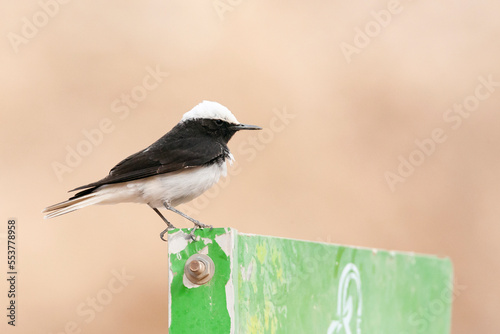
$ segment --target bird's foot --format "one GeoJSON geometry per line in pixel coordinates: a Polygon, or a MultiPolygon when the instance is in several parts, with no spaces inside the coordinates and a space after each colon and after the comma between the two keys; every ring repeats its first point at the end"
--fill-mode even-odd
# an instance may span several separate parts
{"type": "Polygon", "coordinates": [[[211,225],[207,225],[200,222],[194,219],[191,221],[194,223],[194,227],[192,228],[190,233],[189,236],[192,240],[193,241],[195,241],[195,237],[194,233],[197,229],[202,228],[210,228],[211,231],[213,228],[213,226],[211,225]]]}
{"type": "Polygon", "coordinates": [[[193,222],[195,226],[193,227],[196,228],[208,228],[213,229],[213,226],[211,225],[207,225],[202,223],[198,221],[193,219],[193,222]]]}
{"type": "Polygon", "coordinates": [[[165,234],[167,234],[169,230],[174,229],[176,228],[174,226],[170,224],[170,226],[165,229],[165,230],[160,233],[160,237],[163,241],[168,242],[168,239],[165,239],[165,234]]]}
{"type": "Polygon", "coordinates": [[[164,238],[164,236],[169,230],[177,228],[174,225],[168,221],[159,211],[157,208],[152,207],[152,208],[162,219],[167,225],[167,228],[163,231],[160,233],[160,237],[163,241],[167,242],[168,240],[164,238]]]}
{"type": "Polygon", "coordinates": [[[165,208],[176,213],[189,220],[195,225],[191,231],[189,235],[194,242],[195,238],[194,233],[198,228],[208,228],[212,229],[213,228],[211,225],[207,225],[202,223],[195,219],[190,217],[182,212],[172,207],[166,202],[162,203],[164,204],[165,208]]]}

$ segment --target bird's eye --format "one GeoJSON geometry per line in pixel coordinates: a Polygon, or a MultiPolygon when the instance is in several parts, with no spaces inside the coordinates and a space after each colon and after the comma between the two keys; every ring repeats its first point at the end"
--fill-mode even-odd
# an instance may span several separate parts
{"type": "Polygon", "coordinates": [[[218,119],[219,120],[215,120],[216,125],[220,126],[223,125],[224,122],[223,121],[218,119]]]}

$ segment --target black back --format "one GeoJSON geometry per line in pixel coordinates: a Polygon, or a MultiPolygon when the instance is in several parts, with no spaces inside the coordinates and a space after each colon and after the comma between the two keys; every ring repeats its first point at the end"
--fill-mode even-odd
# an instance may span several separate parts
{"type": "Polygon", "coordinates": [[[194,119],[179,123],[170,131],[147,148],[128,157],[112,168],[108,176],[98,181],[71,190],[87,189],[76,194],[71,199],[79,197],[90,193],[103,185],[130,181],[189,168],[202,166],[210,164],[223,162],[230,154],[227,144],[237,130],[231,129],[231,124],[222,120],[206,119],[194,119]]]}

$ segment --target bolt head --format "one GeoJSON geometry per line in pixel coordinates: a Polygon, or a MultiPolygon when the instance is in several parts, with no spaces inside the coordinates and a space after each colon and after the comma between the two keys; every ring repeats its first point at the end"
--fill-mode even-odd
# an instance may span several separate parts
{"type": "Polygon", "coordinates": [[[184,270],[186,277],[193,283],[200,285],[204,284],[211,280],[213,276],[215,269],[214,263],[211,258],[206,255],[202,254],[195,254],[189,258],[186,262],[184,270]]]}
{"type": "Polygon", "coordinates": [[[204,271],[204,264],[200,261],[196,259],[195,259],[189,263],[189,270],[193,273],[197,274],[204,271]]]}

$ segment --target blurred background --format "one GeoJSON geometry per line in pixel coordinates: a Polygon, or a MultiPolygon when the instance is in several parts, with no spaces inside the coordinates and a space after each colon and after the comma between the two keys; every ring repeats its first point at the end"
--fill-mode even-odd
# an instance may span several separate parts
{"type": "MultiPolygon", "coordinates": [[[[167,333],[167,245],[158,238],[165,224],[145,205],[95,206],[50,220],[42,220],[42,208],[69,198],[66,191],[101,178],[120,160],[148,146],[174,126],[184,113],[206,98],[226,105],[242,123],[261,125],[265,131],[238,133],[229,145],[238,163],[230,168],[229,176],[202,197],[181,208],[207,224],[233,227],[242,232],[438,255],[451,258],[456,272],[452,333],[498,333],[500,326],[499,247],[500,187],[500,21],[498,15],[500,3],[489,1],[277,1],[241,0],[173,1],[108,1],[26,0],[2,3],[1,17],[0,90],[0,172],[1,243],[6,247],[7,218],[18,218],[19,322],[14,330],[1,321],[8,333],[106,333],[167,333]],[[121,290],[109,296],[108,303],[91,310],[92,300],[118,276],[126,277],[121,290]]],[[[167,214],[175,226],[191,227],[183,218],[167,214]]],[[[1,292],[8,291],[5,279],[1,279],[1,292]]]]}

